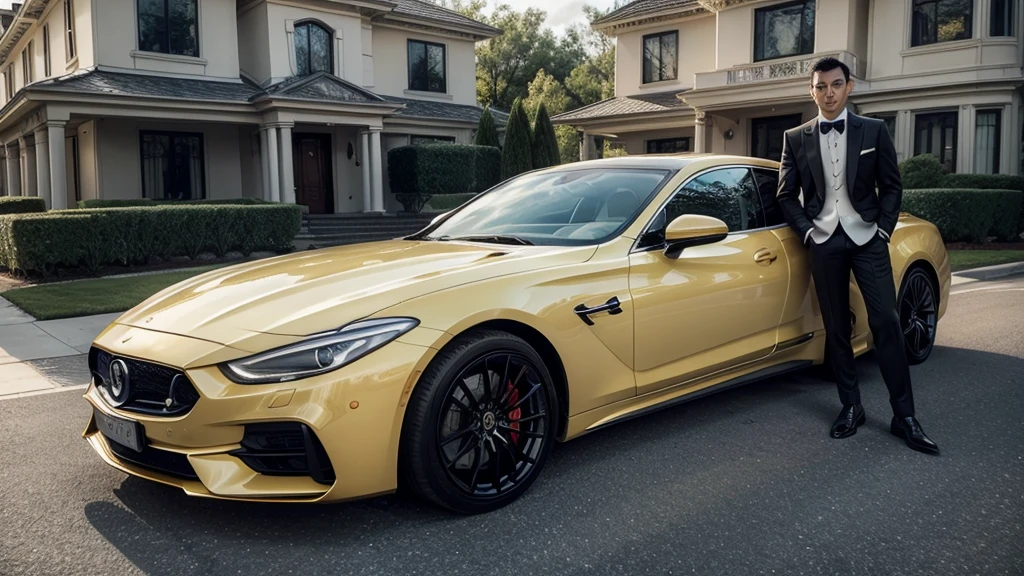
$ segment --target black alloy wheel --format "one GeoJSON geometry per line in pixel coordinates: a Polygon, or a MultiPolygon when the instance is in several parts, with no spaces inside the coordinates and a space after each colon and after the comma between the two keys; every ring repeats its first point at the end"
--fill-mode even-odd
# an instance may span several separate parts
{"type": "Polygon", "coordinates": [[[898,302],[899,314],[908,362],[913,365],[922,363],[929,357],[935,341],[938,317],[938,301],[936,287],[927,272],[921,268],[914,268],[906,276],[901,287],[898,302]]]}
{"type": "Polygon", "coordinates": [[[423,375],[409,402],[400,450],[404,480],[419,495],[453,511],[469,514],[492,511],[518,498],[537,478],[554,440],[557,410],[557,402],[551,377],[542,359],[526,342],[511,334],[487,330],[467,334],[442,351],[423,375]]]}

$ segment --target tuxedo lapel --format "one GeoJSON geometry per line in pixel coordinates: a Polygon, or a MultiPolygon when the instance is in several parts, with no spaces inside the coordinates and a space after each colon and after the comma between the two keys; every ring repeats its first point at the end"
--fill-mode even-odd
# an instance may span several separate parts
{"type": "Polygon", "coordinates": [[[847,186],[848,194],[853,198],[854,188],[858,167],[859,160],[863,142],[863,123],[859,117],[851,113],[847,113],[847,149],[846,170],[847,186]]]}
{"type": "Polygon", "coordinates": [[[801,132],[802,136],[802,143],[806,157],[814,179],[816,196],[823,199],[825,190],[824,183],[824,174],[822,166],[818,122],[814,121],[801,132]]]}

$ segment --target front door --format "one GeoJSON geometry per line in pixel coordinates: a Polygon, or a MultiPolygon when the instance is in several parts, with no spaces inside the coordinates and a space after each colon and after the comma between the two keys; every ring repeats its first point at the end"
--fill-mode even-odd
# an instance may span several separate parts
{"type": "Polygon", "coordinates": [[[802,116],[798,114],[791,115],[751,119],[751,156],[769,159],[776,161],[781,161],[784,133],[785,131],[798,126],[802,123],[802,116]]]}
{"type": "Polygon", "coordinates": [[[771,354],[776,344],[779,320],[788,294],[789,265],[781,242],[765,224],[756,186],[748,167],[714,169],[690,180],[676,192],[666,208],[668,222],[683,214],[698,214],[719,218],[727,224],[730,232],[726,239],[713,244],[686,248],[676,257],[667,256],[662,249],[636,252],[630,256],[630,289],[634,306],[635,328],[635,365],[638,395],[692,380],[739,364],[764,358],[771,354]]]}
{"type": "Polygon", "coordinates": [[[308,206],[310,214],[324,214],[333,212],[333,198],[331,180],[330,160],[331,156],[330,134],[296,133],[293,137],[293,158],[297,204],[308,206]]]}

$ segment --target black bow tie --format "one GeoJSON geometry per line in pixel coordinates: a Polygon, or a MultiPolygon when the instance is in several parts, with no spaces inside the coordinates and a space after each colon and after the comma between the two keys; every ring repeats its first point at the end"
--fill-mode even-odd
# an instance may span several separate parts
{"type": "Polygon", "coordinates": [[[841,134],[845,131],[845,120],[841,119],[833,122],[822,121],[818,123],[822,134],[827,134],[831,131],[833,127],[841,134]]]}

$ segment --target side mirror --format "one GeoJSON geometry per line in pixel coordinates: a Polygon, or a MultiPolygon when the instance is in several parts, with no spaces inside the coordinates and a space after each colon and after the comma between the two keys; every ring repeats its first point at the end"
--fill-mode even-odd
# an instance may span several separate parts
{"type": "Polygon", "coordinates": [[[687,214],[678,217],[671,222],[665,230],[665,240],[668,246],[668,251],[677,252],[686,247],[708,244],[720,241],[727,237],[729,230],[725,222],[713,217],[700,215],[687,214]]]}

